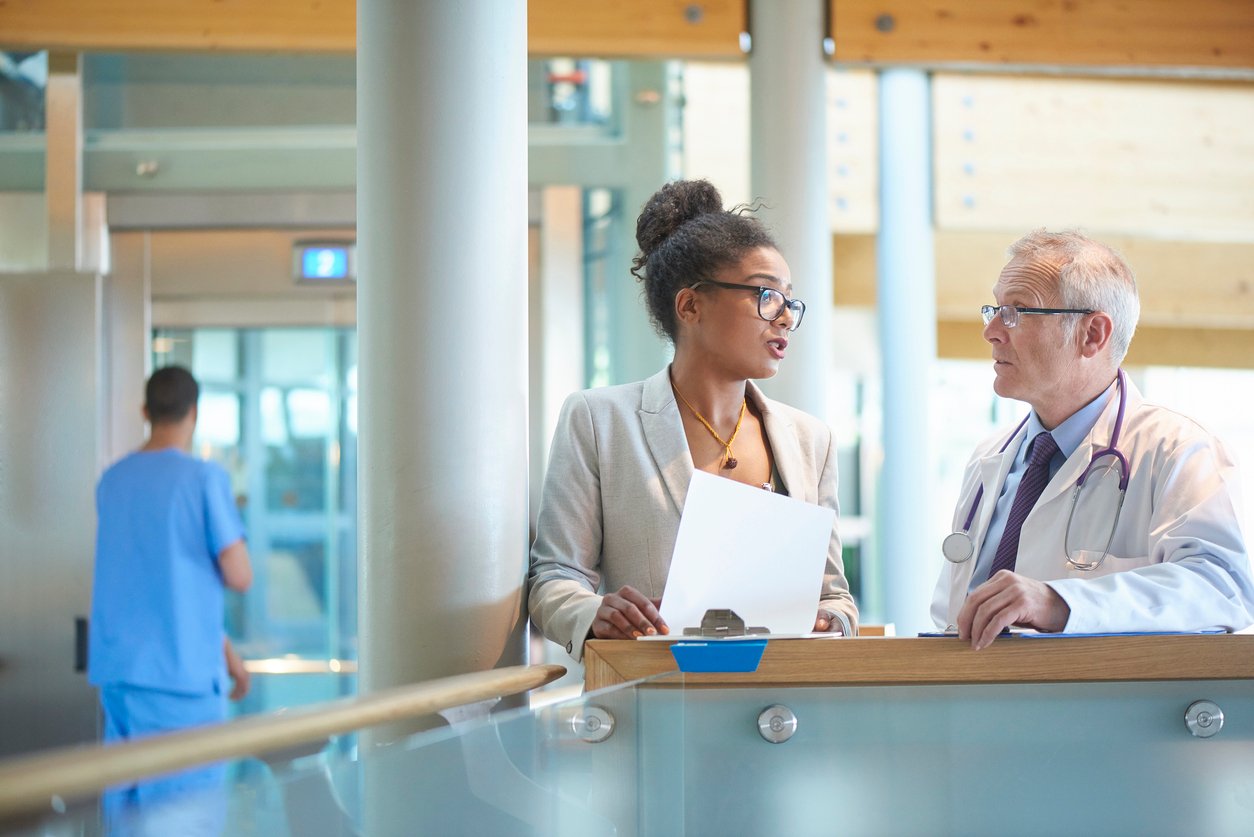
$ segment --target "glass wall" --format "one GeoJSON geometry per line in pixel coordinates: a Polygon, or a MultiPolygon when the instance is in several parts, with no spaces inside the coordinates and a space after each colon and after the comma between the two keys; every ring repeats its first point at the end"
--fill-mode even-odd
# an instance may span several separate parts
{"type": "Polygon", "coordinates": [[[323,328],[224,329],[157,330],[153,340],[154,368],[175,363],[189,367],[202,386],[194,448],[199,456],[219,463],[228,471],[246,528],[255,571],[254,586],[245,594],[230,594],[227,625],[243,657],[292,676],[254,678],[254,690],[239,708],[242,713],[328,699],[352,692],[357,633],[356,517],[357,399],[357,344],[355,330],[323,328]]]}
{"type": "Polygon", "coordinates": [[[44,89],[47,78],[47,55],[43,52],[0,52],[0,132],[42,132],[44,128],[44,89]]]}

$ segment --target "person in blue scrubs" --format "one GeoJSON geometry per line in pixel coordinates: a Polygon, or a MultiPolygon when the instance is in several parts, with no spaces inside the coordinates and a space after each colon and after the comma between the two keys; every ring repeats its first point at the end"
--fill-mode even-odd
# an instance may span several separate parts
{"type": "MultiPolygon", "coordinates": [[[[227,473],[220,466],[188,455],[197,419],[198,384],[188,370],[173,365],[156,371],[147,382],[143,411],[151,432],[145,444],[107,469],[97,487],[98,526],[89,649],[88,681],[100,690],[105,743],[224,721],[227,698],[240,699],[248,690],[248,675],[226,636],[224,626],[224,590],[246,591],[252,580],[251,562],[227,473]]],[[[103,798],[106,826],[111,834],[140,833],[220,834],[225,816],[224,766],[216,765],[112,789],[103,798]]]]}

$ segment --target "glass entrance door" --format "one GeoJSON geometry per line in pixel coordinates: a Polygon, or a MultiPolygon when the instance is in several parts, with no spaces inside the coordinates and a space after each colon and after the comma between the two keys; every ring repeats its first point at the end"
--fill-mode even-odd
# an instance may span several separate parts
{"type": "Polygon", "coordinates": [[[245,595],[230,594],[227,621],[229,634],[255,673],[252,692],[237,709],[249,713],[328,699],[355,692],[357,617],[356,546],[357,342],[354,328],[275,328],[253,329],[198,328],[156,331],[153,342],[154,368],[177,363],[190,369],[202,385],[194,454],[220,463],[229,473],[245,525],[254,565],[254,585],[245,595]]]}

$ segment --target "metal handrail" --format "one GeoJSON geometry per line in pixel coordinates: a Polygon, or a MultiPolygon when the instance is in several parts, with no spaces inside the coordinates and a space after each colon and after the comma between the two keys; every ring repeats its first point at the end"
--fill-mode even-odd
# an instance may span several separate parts
{"type": "Polygon", "coordinates": [[[101,794],[107,788],[206,763],[272,753],[363,728],[426,715],[469,703],[521,693],[552,682],[567,672],[559,664],[511,667],[449,677],[295,709],[247,717],[219,724],[117,743],[73,746],[0,761],[0,822],[17,816],[56,811],[53,806],[101,794]]]}

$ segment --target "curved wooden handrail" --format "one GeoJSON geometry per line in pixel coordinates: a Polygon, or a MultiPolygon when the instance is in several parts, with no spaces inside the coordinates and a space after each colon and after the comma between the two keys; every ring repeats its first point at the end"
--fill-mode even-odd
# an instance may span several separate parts
{"type": "Polygon", "coordinates": [[[68,747],[0,762],[0,821],[19,815],[49,811],[54,797],[66,802],[98,794],[106,788],[197,765],[270,753],[331,736],[385,723],[431,714],[449,708],[495,697],[517,694],[541,686],[561,677],[567,670],[558,664],[510,667],[444,678],[282,712],[252,716],[216,725],[107,745],[97,744],[68,747]]]}

